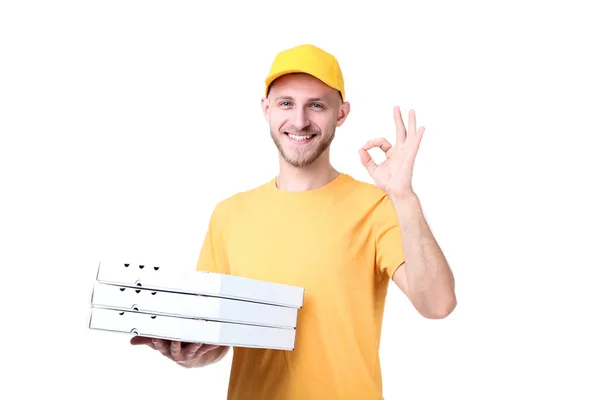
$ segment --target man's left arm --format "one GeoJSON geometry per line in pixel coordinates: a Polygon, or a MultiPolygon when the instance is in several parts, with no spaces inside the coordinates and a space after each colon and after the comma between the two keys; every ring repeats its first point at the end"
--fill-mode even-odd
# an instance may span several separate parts
{"type": "MultiPolygon", "coordinates": [[[[396,145],[392,146],[385,138],[374,139],[367,142],[359,151],[361,161],[379,188],[386,192],[393,205],[400,229],[400,237],[396,239],[398,248],[404,251],[404,264],[398,267],[392,276],[393,281],[403,290],[420,314],[428,318],[444,318],[453,311],[457,303],[454,290],[454,276],[424,217],[419,200],[412,188],[412,178],[415,159],[424,133],[424,126],[417,129],[415,111],[411,109],[409,113],[409,126],[407,131],[400,110],[397,105],[394,109],[394,118],[396,126],[396,145]],[[376,147],[381,149],[386,155],[386,160],[379,165],[374,162],[368,151],[376,147]]],[[[386,242],[386,248],[395,244],[386,242]]],[[[385,214],[392,213],[389,209],[385,214]]]]}
{"type": "Polygon", "coordinates": [[[389,196],[396,211],[402,239],[398,246],[403,246],[405,261],[403,265],[397,269],[392,278],[396,285],[405,293],[419,313],[427,318],[437,319],[444,318],[450,314],[456,306],[455,285],[453,274],[443,253],[432,233],[424,217],[420,202],[416,194],[412,193],[399,197],[389,196]]]}

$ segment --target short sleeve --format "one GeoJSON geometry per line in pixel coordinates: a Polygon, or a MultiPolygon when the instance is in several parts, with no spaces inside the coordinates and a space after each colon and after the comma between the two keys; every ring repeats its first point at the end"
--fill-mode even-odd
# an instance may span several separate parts
{"type": "Polygon", "coordinates": [[[224,274],[228,274],[229,270],[226,253],[226,233],[227,221],[223,203],[219,203],[214,209],[211,215],[201,248],[196,267],[196,271],[203,271],[220,273],[224,274]]]}
{"type": "Polygon", "coordinates": [[[395,208],[390,198],[386,195],[377,207],[375,224],[376,258],[376,265],[378,270],[391,278],[398,267],[404,263],[405,259],[401,233],[395,208]]]}

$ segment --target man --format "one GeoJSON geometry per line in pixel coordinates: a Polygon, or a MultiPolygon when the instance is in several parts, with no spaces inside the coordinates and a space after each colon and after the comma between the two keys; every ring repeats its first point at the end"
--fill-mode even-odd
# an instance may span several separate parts
{"type": "MultiPolygon", "coordinates": [[[[411,182],[414,161],[424,129],[416,129],[415,112],[409,111],[407,130],[398,107],[393,110],[397,129],[395,147],[383,138],[370,140],[359,150],[360,160],[376,184],[362,183],[336,170],[330,163],[330,148],[336,129],[344,123],[350,111],[345,94],[342,72],[335,57],[314,45],[301,45],[277,54],[267,78],[262,110],[269,124],[272,138],[279,152],[280,168],[276,177],[258,188],[236,194],[220,202],[213,211],[196,269],[296,285],[305,288],[304,306],[299,312],[295,350],[291,351],[239,348],[234,349],[229,389],[229,399],[382,399],[382,384],[378,352],[385,298],[390,279],[407,297],[425,318],[445,318],[456,306],[453,275],[425,220],[411,182]],[[366,151],[376,147],[385,152],[387,160],[378,166],[366,151]]],[[[134,338],[132,343],[146,343],[185,367],[205,366],[223,358],[229,348],[134,338]]]]}

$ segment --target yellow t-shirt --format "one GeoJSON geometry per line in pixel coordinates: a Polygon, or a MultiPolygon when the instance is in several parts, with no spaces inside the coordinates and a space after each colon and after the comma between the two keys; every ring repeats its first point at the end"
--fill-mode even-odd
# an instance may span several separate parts
{"type": "Polygon", "coordinates": [[[303,287],[305,291],[304,303],[298,315],[295,347],[294,351],[242,348],[234,348],[228,399],[311,400],[357,399],[368,400],[382,399],[382,383],[379,358],[379,346],[385,298],[391,276],[404,261],[400,230],[393,205],[384,192],[374,185],[356,180],[347,174],[340,173],[334,180],[320,188],[302,192],[286,192],[278,190],[274,179],[254,189],[236,194],[220,202],[213,211],[196,269],[229,274],[303,287]]]}

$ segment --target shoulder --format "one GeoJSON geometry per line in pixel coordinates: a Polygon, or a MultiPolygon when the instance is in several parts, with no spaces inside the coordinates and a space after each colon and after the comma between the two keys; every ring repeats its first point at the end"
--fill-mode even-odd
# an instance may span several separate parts
{"type": "Polygon", "coordinates": [[[215,207],[215,213],[224,214],[237,210],[251,206],[251,205],[260,201],[268,190],[271,183],[270,181],[255,187],[234,193],[218,201],[215,207]]]}
{"type": "Polygon", "coordinates": [[[348,174],[344,174],[348,183],[347,188],[349,195],[356,199],[359,199],[367,203],[378,204],[389,201],[389,198],[385,192],[375,184],[373,183],[360,180],[348,174]]]}
{"type": "Polygon", "coordinates": [[[397,217],[394,205],[387,193],[373,183],[363,181],[347,175],[348,184],[346,185],[347,191],[344,197],[352,206],[352,209],[361,214],[368,217],[374,224],[379,224],[385,221],[395,221],[397,217]]]}

